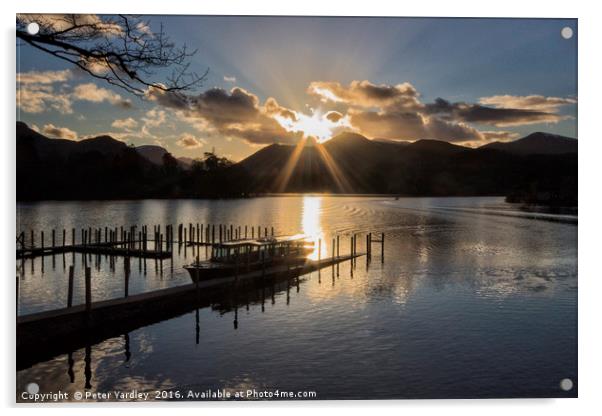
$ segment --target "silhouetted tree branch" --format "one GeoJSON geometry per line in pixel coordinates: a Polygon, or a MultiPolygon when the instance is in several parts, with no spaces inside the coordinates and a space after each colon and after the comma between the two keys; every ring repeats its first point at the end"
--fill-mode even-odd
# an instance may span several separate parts
{"type": "Polygon", "coordinates": [[[149,86],[168,92],[179,93],[192,90],[201,85],[209,70],[200,75],[190,70],[190,59],[197,51],[189,51],[185,45],[177,47],[164,32],[162,24],[159,31],[152,31],[148,22],[136,16],[107,16],[66,14],[19,14],[17,18],[17,38],[38,49],[74,65],[92,76],[122,88],[136,95],[144,95],[149,86]],[[172,68],[171,74],[161,81],[151,80],[158,70],[172,68]],[[36,35],[28,33],[27,25],[31,22],[36,22],[41,28],[36,35]]]}

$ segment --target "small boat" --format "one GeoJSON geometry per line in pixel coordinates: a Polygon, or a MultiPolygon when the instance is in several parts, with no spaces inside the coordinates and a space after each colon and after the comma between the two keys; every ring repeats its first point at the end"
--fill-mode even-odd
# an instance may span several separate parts
{"type": "Polygon", "coordinates": [[[267,237],[256,239],[243,239],[220,243],[213,246],[210,260],[198,260],[191,264],[183,267],[188,271],[193,282],[233,276],[238,274],[260,270],[265,270],[269,273],[269,268],[284,265],[296,266],[302,264],[307,260],[307,256],[314,250],[314,242],[309,240],[307,236],[299,234],[290,236],[267,237]]]}

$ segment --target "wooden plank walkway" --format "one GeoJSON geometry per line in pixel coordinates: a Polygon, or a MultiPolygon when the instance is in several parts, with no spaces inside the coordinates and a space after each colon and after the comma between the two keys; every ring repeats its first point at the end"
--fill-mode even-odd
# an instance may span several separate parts
{"type": "Polygon", "coordinates": [[[117,336],[134,329],[189,312],[202,303],[214,301],[216,297],[229,291],[244,290],[246,284],[278,281],[302,275],[363,256],[364,252],[336,257],[331,257],[319,260],[309,260],[304,265],[295,267],[280,266],[267,269],[265,274],[261,271],[256,271],[225,278],[219,278],[130,296],[121,298],[92,302],[89,311],[84,304],[68,308],[59,309],[21,316],[17,320],[17,368],[26,368],[34,363],[113,336],[117,336]]]}

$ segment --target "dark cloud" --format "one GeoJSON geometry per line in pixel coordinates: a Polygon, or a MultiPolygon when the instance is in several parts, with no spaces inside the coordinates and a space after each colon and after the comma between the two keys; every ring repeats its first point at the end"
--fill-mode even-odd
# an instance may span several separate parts
{"type": "Polygon", "coordinates": [[[427,117],[415,112],[359,111],[354,111],[350,113],[350,124],[369,137],[376,137],[388,139],[402,140],[435,139],[458,142],[482,140],[483,136],[478,130],[462,123],[454,123],[434,117],[427,117]]]}
{"type": "Polygon", "coordinates": [[[261,106],[257,96],[241,88],[235,87],[229,91],[219,88],[212,88],[196,96],[186,97],[166,92],[159,89],[154,89],[147,93],[148,98],[164,106],[172,108],[180,112],[183,118],[192,122],[202,121],[210,128],[214,129],[223,136],[239,138],[258,144],[276,143],[295,143],[304,134],[287,131],[274,117],[281,117],[296,121],[297,117],[295,112],[279,105],[274,98],[267,98],[265,105],[261,106]]]}
{"type": "Polygon", "coordinates": [[[480,104],[492,106],[498,108],[513,108],[553,112],[557,111],[559,107],[577,103],[576,98],[566,97],[548,97],[540,95],[517,96],[511,95],[497,95],[493,96],[480,98],[479,102],[480,104]]]}
{"type": "Polygon", "coordinates": [[[348,86],[344,86],[338,82],[322,82],[320,81],[312,82],[308,88],[308,93],[318,97],[324,101],[339,102],[352,106],[363,107],[381,107],[392,106],[408,108],[418,105],[418,91],[409,83],[405,83],[394,85],[381,84],[377,85],[363,79],[363,81],[352,81],[348,86]]]}
{"type": "Polygon", "coordinates": [[[331,111],[327,113],[326,113],[325,117],[329,120],[333,122],[333,123],[337,123],[340,119],[344,117],[345,116],[341,113],[336,111],[331,111]]]}
{"type": "MultiPolygon", "coordinates": [[[[422,103],[415,87],[409,83],[390,85],[356,80],[346,85],[332,81],[317,81],[310,83],[307,92],[325,103],[335,103],[337,111],[327,111],[323,120],[338,124],[344,118],[344,128],[351,128],[367,136],[399,140],[436,139],[457,142],[475,143],[494,140],[509,140],[517,134],[505,131],[480,131],[475,125],[487,125],[496,127],[513,126],[541,123],[555,123],[570,117],[557,113],[559,106],[575,103],[573,98],[534,96],[516,96],[502,95],[482,98],[479,103],[451,102],[443,98],[438,98],[430,103],[422,103]]],[[[253,143],[294,143],[309,133],[301,130],[308,127],[306,115],[284,107],[271,97],[262,105],[257,96],[239,87],[235,87],[228,91],[221,88],[212,88],[196,96],[185,96],[166,92],[156,88],[150,89],[147,95],[148,99],[175,110],[182,118],[197,126],[210,129],[225,138],[240,138],[253,143]]]]}
{"type": "Polygon", "coordinates": [[[470,104],[462,102],[452,103],[441,98],[437,98],[434,103],[424,105],[425,114],[436,115],[448,121],[458,121],[472,123],[492,125],[497,127],[512,126],[541,123],[555,123],[567,118],[565,116],[551,112],[525,109],[515,108],[501,108],[489,107],[478,104],[470,104]]]}

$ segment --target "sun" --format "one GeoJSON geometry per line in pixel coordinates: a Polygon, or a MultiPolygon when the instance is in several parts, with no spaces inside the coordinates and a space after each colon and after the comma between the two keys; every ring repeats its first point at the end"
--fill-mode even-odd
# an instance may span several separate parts
{"type": "Polygon", "coordinates": [[[276,116],[275,118],[287,131],[296,132],[303,132],[304,136],[316,138],[319,144],[327,141],[332,137],[335,130],[348,125],[347,119],[343,118],[335,122],[327,118],[324,113],[318,110],[312,110],[310,115],[299,112],[295,112],[296,120],[286,117],[276,116]]]}

